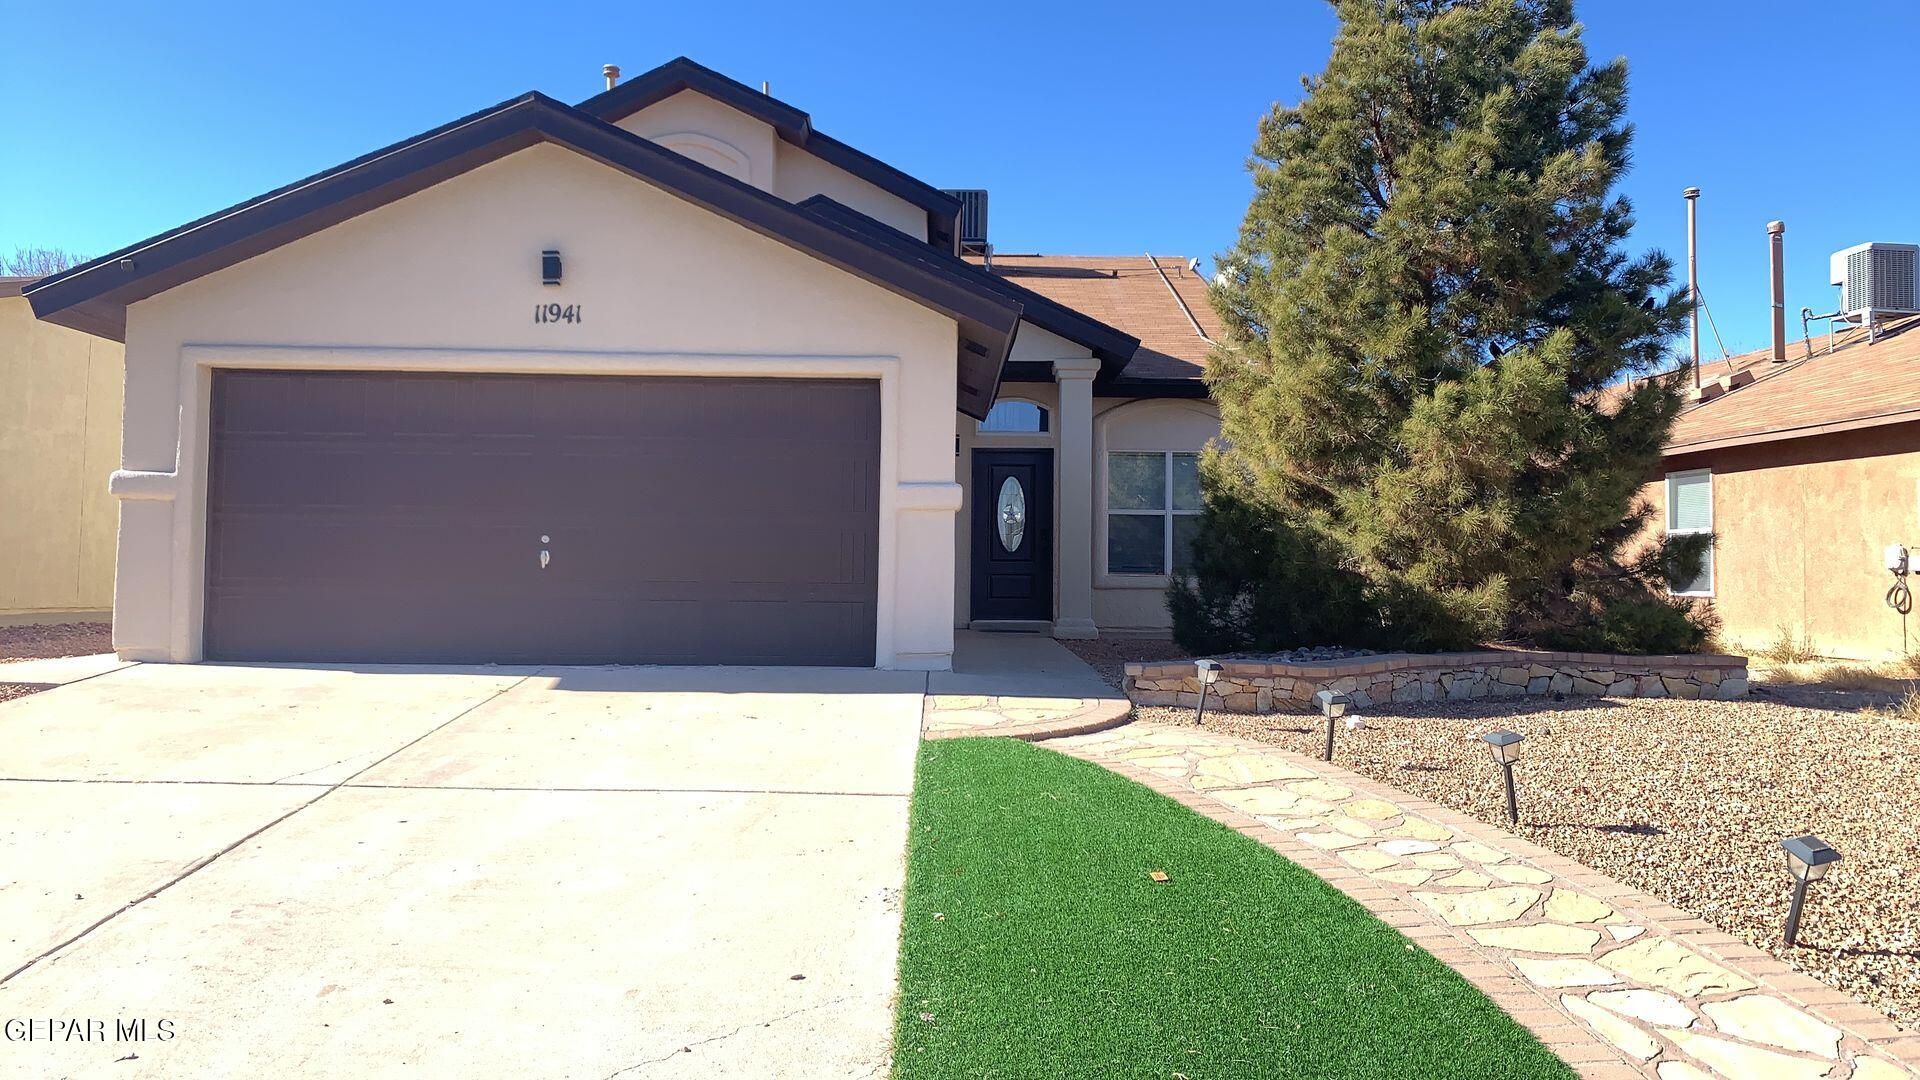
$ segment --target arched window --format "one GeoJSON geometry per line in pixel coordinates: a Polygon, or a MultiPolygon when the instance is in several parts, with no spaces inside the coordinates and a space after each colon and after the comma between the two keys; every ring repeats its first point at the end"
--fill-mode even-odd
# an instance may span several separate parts
{"type": "Polygon", "coordinates": [[[980,432],[997,433],[1046,433],[1049,429],[1049,415],[1047,409],[1033,402],[1013,399],[998,401],[991,409],[988,416],[979,426],[980,432]]]}

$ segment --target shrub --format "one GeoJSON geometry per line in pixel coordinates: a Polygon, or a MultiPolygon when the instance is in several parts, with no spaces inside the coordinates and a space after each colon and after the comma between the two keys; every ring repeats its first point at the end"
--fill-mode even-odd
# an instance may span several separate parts
{"type": "Polygon", "coordinates": [[[1263,509],[1254,498],[1245,480],[1217,450],[1209,450],[1200,463],[1206,504],[1192,550],[1192,575],[1174,577],[1167,599],[1177,645],[1196,654],[1242,650],[1277,651],[1306,645],[1378,643],[1380,632],[1364,594],[1364,580],[1340,566],[1332,547],[1308,529],[1263,509]]]}

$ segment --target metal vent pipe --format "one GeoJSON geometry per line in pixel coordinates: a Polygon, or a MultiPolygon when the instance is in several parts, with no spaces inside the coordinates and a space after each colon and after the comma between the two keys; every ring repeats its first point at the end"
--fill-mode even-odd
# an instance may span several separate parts
{"type": "Polygon", "coordinates": [[[1784,221],[1774,220],[1767,225],[1770,244],[1771,290],[1771,361],[1777,363],[1787,361],[1784,262],[1784,221]]]}

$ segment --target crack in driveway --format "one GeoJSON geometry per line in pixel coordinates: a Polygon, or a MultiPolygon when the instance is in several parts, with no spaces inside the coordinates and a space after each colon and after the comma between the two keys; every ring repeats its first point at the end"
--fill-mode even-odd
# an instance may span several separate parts
{"type": "Polygon", "coordinates": [[[844,995],[826,1001],[788,1011],[765,1021],[752,1021],[741,1024],[725,1032],[702,1039],[684,1043],[668,1053],[627,1066],[607,1075],[603,1080],[608,1080],[668,1061],[680,1053],[691,1052],[693,1048],[724,1041],[750,1028],[757,1027],[769,1027],[807,1013],[829,1008],[852,1000],[852,995],[844,995]]]}

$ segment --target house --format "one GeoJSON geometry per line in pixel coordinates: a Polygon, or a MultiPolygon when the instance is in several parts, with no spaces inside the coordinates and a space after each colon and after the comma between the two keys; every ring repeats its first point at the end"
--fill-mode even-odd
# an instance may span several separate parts
{"type": "Polygon", "coordinates": [[[0,277],[0,463],[0,596],[0,624],[76,622],[106,619],[112,596],[115,508],[106,483],[119,457],[123,354],[119,344],[35,319],[22,291],[34,278],[0,277]]]}
{"type": "Polygon", "coordinates": [[[817,130],[807,112],[682,58],[572,105],[531,92],[38,282],[25,291],[40,319],[127,344],[114,638],[121,656],[146,660],[823,664],[938,670],[950,667],[956,628],[1027,629],[1069,637],[1166,631],[1161,593],[1197,506],[1193,456],[1219,429],[1198,377],[1215,325],[1193,265],[1165,258],[1079,259],[989,254],[982,197],[938,189],[817,130]]]}
{"type": "Polygon", "coordinates": [[[1729,648],[1755,651],[1787,637],[1829,656],[1875,660],[1902,655],[1920,642],[1920,628],[1886,602],[1889,589],[1898,579],[1884,563],[1888,545],[1920,546],[1920,386],[1920,316],[1887,321],[1870,339],[1863,329],[1764,349],[1703,365],[1704,392],[1679,417],[1664,453],[1660,477],[1644,490],[1667,532],[1708,531],[1716,537],[1706,565],[1696,580],[1672,585],[1676,594],[1707,598],[1722,621],[1721,635],[1729,648]]]}

